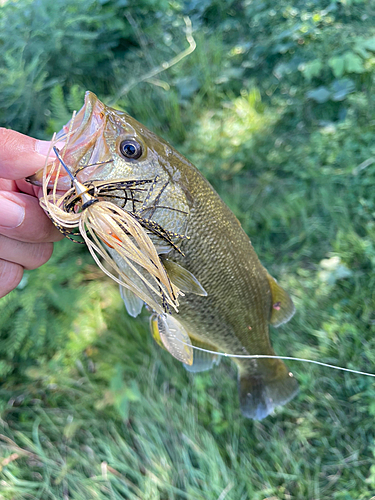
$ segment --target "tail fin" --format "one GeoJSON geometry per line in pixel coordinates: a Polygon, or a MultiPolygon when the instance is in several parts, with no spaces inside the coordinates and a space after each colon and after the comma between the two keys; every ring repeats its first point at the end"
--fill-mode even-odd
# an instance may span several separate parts
{"type": "Polygon", "coordinates": [[[298,393],[298,384],[296,380],[283,362],[279,360],[274,364],[274,360],[262,360],[261,365],[268,365],[266,371],[262,370],[251,373],[247,372],[239,373],[239,391],[241,410],[244,416],[256,420],[261,420],[270,414],[276,406],[283,405],[292,399],[298,393]]]}

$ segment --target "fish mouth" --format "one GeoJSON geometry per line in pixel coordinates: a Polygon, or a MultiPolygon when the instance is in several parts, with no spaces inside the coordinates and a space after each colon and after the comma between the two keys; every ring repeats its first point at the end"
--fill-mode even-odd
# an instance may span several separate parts
{"type": "MultiPolygon", "coordinates": [[[[112,160],[112,156],[109,150],[104,137],[104,131],[107,120],[107,114],[105,106],[94,93],[87,91],[85,95],[84,105],[60,131],[55,135],[55,142],[66,144],[60,149],[60,154],[73,175],[76,175],[80,182],[86,182],[91,176],[103,163],[107,163],[112,160]]],[[[58,178],[57,189],[62,190],[70,189],[71,184],[68,174],[61,170],[58,178]]],[[[26,179],[28,182],[37,186],[42,186],[44,168],[40,170],[26,179]]],[[[47,173],[55,162],[56,167],[58,159],[49,159],[47,165],[47,173]]],[[[55,181],[54,175],[52,176],[48,187],[52,187],[55,181]]]]}
{"type": "Polygon", "coordinates": [[[76,114],[74,118],[74,123],[72,124],[73,118],[56,134],[56,141],[66,141],[71,134],[69,141],[77,143],[77,147],[85,138],[85,136],[95,133],[100,126],[100,122],[104,117],[104,106],[94,93],[88,91],[85,93],[84,104],[80,110],[76,114]]]}

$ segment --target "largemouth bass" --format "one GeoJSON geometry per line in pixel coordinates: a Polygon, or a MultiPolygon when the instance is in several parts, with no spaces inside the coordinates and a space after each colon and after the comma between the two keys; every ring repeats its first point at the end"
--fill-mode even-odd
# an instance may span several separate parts
{"type": "MultiPolygon", "coordinates": [[[[269,336],[269,324],[277,327],[290,319],[294,313],[294,306],[289,296],[261,264],[248,237],[242,229],[239,222],[208,182],[191,163],[166,142],[124,112],[107,107],[92,92],[87,92],[84,105],[72,122],[68,123],[57,136],[57,140],[69,140],[61,155],[70,171],[91,194],[111,202],[135,215],[148,233],[172,287],[182,292],[174,311],[140,277],[144,269],[129,266],[111,244],[105,241],[107,250],[119,270],[124,272],[142,293],[134,293],[135,288],[121,287],[121,294],[129,313],[135,317],[139,314],[145,301],[157,314],[151,319],[151,331],[157,340],[168,332],[175,332],[179,338],[185,338],[200,348],[237,355],[275,355],[269,336]],[[135,191],[120,190],[120,182],[137,182],[135,191]],[[102,181],[114,184],[118,188],[112,192],[99,190],[102,181]]],[[[254,419],[264,419],[276,406],[286,404],[298,392],[298,384],[284,363],[277,359],[249,359],[234,359],[238,367],[239,393],[241,409],[244,416],[254,419]]],[[[218,355],[194,349],[193,364],[185,363],[185,368],[193,372],[207,370],[218,362],[218,355]]],[[[58,189],[67,191],[72,188],[69,176],[62,173],[58,180],[58,189]]],[[[29,181],[41,184],[42,173],[38,172],[29,181]]]]}

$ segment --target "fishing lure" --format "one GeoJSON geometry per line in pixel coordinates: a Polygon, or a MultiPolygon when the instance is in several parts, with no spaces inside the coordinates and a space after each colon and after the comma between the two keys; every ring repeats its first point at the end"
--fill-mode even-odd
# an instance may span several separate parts
{"type": "Polygon", "coordinates": [[[155,340],[160,346],[165,348],[172,356],[186,365],[191,366],[194,360],[193,351],[193,346],[189,337],[184,327],[172,316],[168,314],[153,314],[150,318],[150,327],[152,335],[155,340]]]}
{"type": "Polygon", "coordinates": [[[178,251],[177,246],[171,238],[177,235],[170,233],[153,221],[104,199],[110,197],[122,198],[124,207],[129,198],[135,203],[134,193],[153,181],[149,180],[105,182],[95,182],[81,183],[70,171],[57,148],[53,148],[59,162],[58,167],[53,166],[43,180],[43,195],[41,205],[58,228],[68,235],[75,234],[74,229],[79,229],[79,233],[88,247],[90,252],[98,266],[115,281],[133,292],[159,315],[171,309],[178,311],[178,296],[184,294],[177,286],[171,283],[167,272],[146,230],[157,235],[178,251]],[[72,188],[60,197],[56,192],[56,186],[62,165],[72,181],[72,188]],[[123,272],[111,253],[112,249],[131,269],[146,287],[149,293],[145,293],[145,288],[139,286],[123,272]],[[51,194],[47,194],[47,185],[55,173],[54,187],[51,194]],[[104,267],[99,257],[109,264],[113,272],[104,267]],[[161,305],[155,300],[155,296],[161,298],[161,305]]]}

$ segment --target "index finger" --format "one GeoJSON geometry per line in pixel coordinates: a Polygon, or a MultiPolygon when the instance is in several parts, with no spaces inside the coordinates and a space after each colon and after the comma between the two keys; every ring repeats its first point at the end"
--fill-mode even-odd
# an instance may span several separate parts
{"type": "Polygon", "coordinates": [[[33,174],[38,170],[44,166],[50,145],[50,141],[43,141],[35,139],[12,130],[0,127],[0,178],[15,180],[22,179],[33,174]]]}

